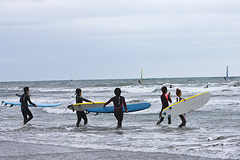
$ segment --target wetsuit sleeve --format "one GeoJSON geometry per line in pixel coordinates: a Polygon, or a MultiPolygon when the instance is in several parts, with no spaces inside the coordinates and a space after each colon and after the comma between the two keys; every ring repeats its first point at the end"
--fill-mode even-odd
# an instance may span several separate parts
{"type": "Polygon", "coordinates": [[[110,100],[106,102],[103,106],[104,107],[113,101],[112,98],[110,100]]]}
{"type": "Polygon", "coordinates": [[[86,102],[93,102],[89,100],[81,97],[82,100],[86,102]]]}
{"type": "Polygon", "coordinates": [[[176,99],[176,102],[178,102],[178,96],[176,99]]]}
{"type": "Polygon", "coordinates": [[[164,96],[160,96],[161,100],[163,106],[165,106],[165,101],[163,97],[164,96]]]}
{"type": "Polygon", "coordinates": [[[177,102],[179,102],[183,100],[185,98],[180,97],[177,97],[177,102]]]}
{"type": "Polygon", "coordinates": [[[36,105],[31,101],[29,96],[27,96],[27,102],[28,100],[30,104],[34,106],[36,105]]]}
{"type": "Polygon", "coordinates": [[[125,97],[123,100],[123,104],[126,111],[127,110],[127,106],[125,101],[125,97]]]}

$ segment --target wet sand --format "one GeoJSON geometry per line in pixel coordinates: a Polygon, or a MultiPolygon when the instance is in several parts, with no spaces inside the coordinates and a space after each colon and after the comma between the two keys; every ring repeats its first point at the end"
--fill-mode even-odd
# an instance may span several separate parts
{"type": "Polygon", "coordinates": [[[46,159],[57,160],[71,160],[75,159],[82,160],[90,159],[105,160],[136,160],[134,159],[141,160],[157,159],[172,160],[216,160],[218,159],[204,158],[191,156],[171,154],[161,153],[155,153],[134,152],[124,151],[102,150],[95,150],[86,148],[82,149],[67,147],[48,145],[24,143],[15,142],[1,141],[0,144],[0,160],[42,160],[46,159]]]}

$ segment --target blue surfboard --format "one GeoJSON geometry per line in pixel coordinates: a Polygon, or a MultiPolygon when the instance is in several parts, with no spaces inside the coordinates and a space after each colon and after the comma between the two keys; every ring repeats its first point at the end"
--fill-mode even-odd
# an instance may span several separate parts
{"type": "MultiPolygon", "coordinates": [[[[148,108],[152,105],[149,103],[140,103],[136,104],[131,104],[127,105],[127,108],[129,112],[133,112],[143,110],[148,108]]],[[[102,107],[90,108],[86,109],[87,112],[102,113],[114,113],[114,106],[105,106],[107,107],[102,107]]],[[[125,109],[123,106],[123,110],[125,113],[125,109]]]]}
{"type": "MultiPolygon", "coordinates": [[[[62,105],[62,103],[35,103],[37,107],[52,107],[62,105]]],[[[15,106],[21,106],[21,103],[19,102],[10,102],[2,101],[2,104],[4,104],[4,106],[10,105],[10,107],[17,105],[15,106]]],[[[30,107],[34,107],[30,104],[29,105],[30,107]]]]}

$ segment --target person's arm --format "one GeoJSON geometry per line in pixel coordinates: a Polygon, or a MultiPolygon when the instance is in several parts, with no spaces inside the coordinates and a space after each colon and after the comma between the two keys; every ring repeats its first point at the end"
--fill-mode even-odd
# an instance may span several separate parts
{"type": "Polygon", "coordinates": [[[171,104],[172,102],[171,96],[169,91],[168,95],[168,99],[171,104]]]}
{"type": "Polygon", "coordinates": [[[30,104],[36,107],[37,107],[36,104],[35,104],[31,101],[29,96],[28,95],[28,100],[30,104]]]}
{"type": "Polygon", "coordinates": [[[104,107],[110,103],[112,102],[112,97],[110,100],[106,102],[103,106],[104,107]]]}
{"type": "Polygon", "coordinates": [[[163,109],[164,103],[163,96],[161,95],[160,97],[162,105],[162,109],[163,109]]]}
{"type": "Polygon", "coordinates": [[[126,111],[127,114],[128,112],[127,106],[125,100],[126,99],[123,99],[123,104],[126,111]]]}
{"type": "Polygon", "coordinates": [[[81,98],[82,100],[86,102],[93,102],[89,100],[82,97],[81,98]]]}

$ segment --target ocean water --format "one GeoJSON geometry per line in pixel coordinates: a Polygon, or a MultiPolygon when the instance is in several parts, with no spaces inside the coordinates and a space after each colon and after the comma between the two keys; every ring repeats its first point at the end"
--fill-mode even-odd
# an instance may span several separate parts
{"type": "Polygon", "coordinates": [[[136,79],[118,80],[85,80],[70,82],[72,81],[49,81],[27,82],[0,82],[0,100],[11,101],[15,102],[20,99],[14,94],[22,94],[23,87],[28,86],[30,87],[31,100],[36,103],[48,103],[61,102],[63,105],[51,108],[30,108],[34,117],[26,126],[21,126],[23,118],[19,106],[9,107],[0,106],[0,141],[6,141],[39,144],[45,144],[68,147],[80,148],[89,148],[94,150],[105,149],[116,151],[150,152],[155,152],[223,159],[240,159],[240,77],[235,77],[226,82],[221,78],[182,78],[160,79],[145,79],[141,86],[136,79]],[[96,102],[102,101],[106,101],[114,96],[113,90],[117,87],[120,87],[126,100],[127,104],[146,102],[151,103],[152,106],[146,110],[132,113],[124,114],[123,127],[121,130],[115,130],[117,123],[113,114],[99,114],[96,116],[91,113],[87,115],[89,122],[87,126],[75,127],[76,121],[76,113],[66,109],[69,104],[75,103],[75,88],[81,88],[83,92],[83,97],[96,102]],[[209,91],[212,95],[210,101],[203,107],[195,111],[186,114],[187,118],[187,123],[186,127],[179,129],[178,126],[181,122],[179,117],[172,118],[172,124],[168,126],[166,118],[160,126],[154,126],[159,119],[159,113],[161,109],[160,97],[161,93],[160,87],[173,85],[173,88],[167,88],[171,93],[174,103],[176,99],[175,91],[177,87],[182,90],[183,96],[185,98],[204,92],[209,91]],[[209,88],[205,88],[208,84],[209,88]]]}

